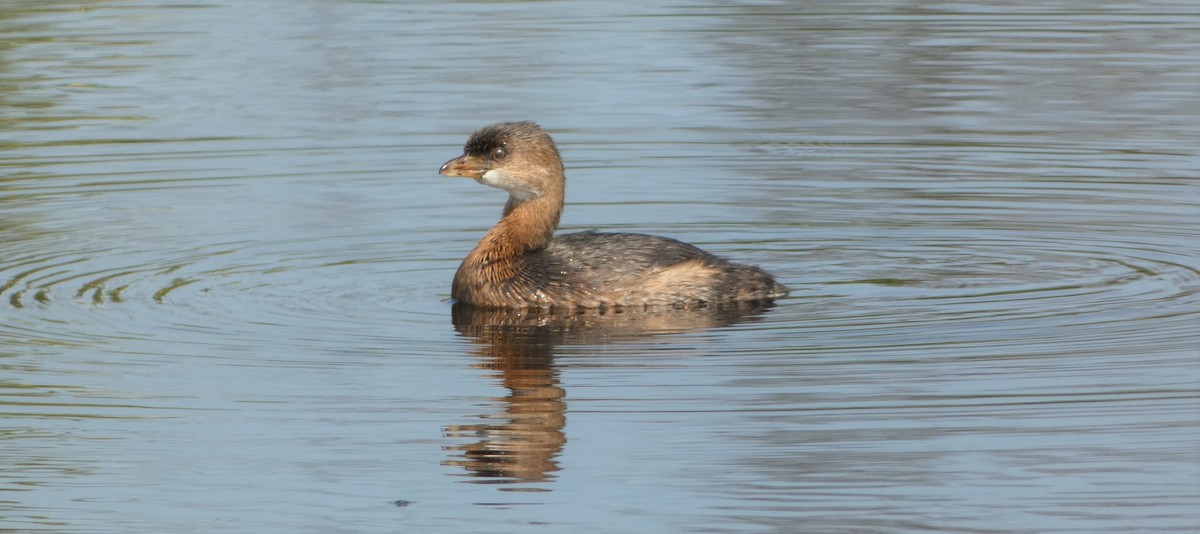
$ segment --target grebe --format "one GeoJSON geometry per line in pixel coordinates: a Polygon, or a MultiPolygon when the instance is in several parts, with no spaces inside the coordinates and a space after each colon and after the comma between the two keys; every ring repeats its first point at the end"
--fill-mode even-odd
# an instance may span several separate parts
{"type": "Polygon", "coordinates": [[[510,193],[501,218],[462,262],[454,277],[451,294],[457,302],[478,306],[502,308],[598,308],[632,306],[714,306],[741,301],[764,301],[786,296],[789,289],[757,267],[736,264],[674,239],[641,234],[584,232],[553,236],[564,204],[565,174],[559,153],[551,137],[532,121],[491,124],[472,133],[462,155],[445,163],[440,170],[441,175],[472,178],[478,182],[510,193]]]}

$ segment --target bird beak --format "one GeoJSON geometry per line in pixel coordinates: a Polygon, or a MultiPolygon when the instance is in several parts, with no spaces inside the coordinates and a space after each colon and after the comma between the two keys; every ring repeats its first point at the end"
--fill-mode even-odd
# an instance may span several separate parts
{"type": "Polygon", "coordinates": [[[454,177],[466,177],[480,180],[487,169],[484,161],[476,157],[465,154],[446,162],[440,169],[439,174],[454,177]]]}

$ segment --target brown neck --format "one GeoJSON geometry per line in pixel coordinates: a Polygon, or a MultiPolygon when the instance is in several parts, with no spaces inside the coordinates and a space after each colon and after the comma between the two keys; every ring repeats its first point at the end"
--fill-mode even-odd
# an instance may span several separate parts
{"type": "Polygon", "coordinates": [[[542,249],[548,244],[558,224],[563,205],[563,194],[559,191],[540,195],[531,199],[520,201],[511,197],[505,206],[504,213],[501,219],[480,241],[468,258],[487,264],[511,258],[526,253],[542,249]]]}
{"type": "Polygon", "coordinates": [[[535,195],[525,198],[520,194],[511,194],[500,220],[479,242],[461,263],[453,281],[451,295],[457,301],[476,305],[501,306],[510,303],[514,291],[512,284],[520,282],[527,273],[522,272],[527,256],[546,247],[554,233],[563,207],[565,182],[561,165],[555,156],[551,165],[534,166],[542,175],[523,176],[527,183],[540,185],[535,195]]]}

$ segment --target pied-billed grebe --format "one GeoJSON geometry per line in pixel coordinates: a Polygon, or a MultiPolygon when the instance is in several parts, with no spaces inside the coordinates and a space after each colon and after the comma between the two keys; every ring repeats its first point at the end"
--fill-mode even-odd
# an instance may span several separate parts
{"type": "Polygon", "coordinates": [[[452,283],[452,297],[459,302],[480,306],[510,308],[596,308],[614,306],[678,306],[719,305],[737,301],[773,299],[787,295],[788,289],[759,268],[733,263],[675,239],[640,234],[583,232],[553,237],[564,203],[565,176],[563,164],[553,140],[537,125],[528,121],[489,125],[473,133],[464,147],[464,154],[443,164],[441,175],[473,178],[480,183],[506,190],[510,195],[499,222],[484,236],[461,264],[452,283]]]}

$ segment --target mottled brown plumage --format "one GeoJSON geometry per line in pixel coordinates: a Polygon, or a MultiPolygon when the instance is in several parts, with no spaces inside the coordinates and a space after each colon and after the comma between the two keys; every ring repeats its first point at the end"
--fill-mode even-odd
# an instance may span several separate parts
{"type": "Polygon", "coordinates": [[[787,295],[788,289],[760,269],[731,262],[674,239],[639,234],[584,232],[553,237],[564,203],[565,176],[561,159],[553,140],[533,122],[499,123],[477,130],[466,143],[463,154],[441,166],[441,175],[466,177],[510,192],[501,219],[480,241],[459,266],[452,285],[452,297],[459,302],[480,306],[518,308],[592,308],[616,306],[716,306],[736,301],[769,300],[787,295]]]}

